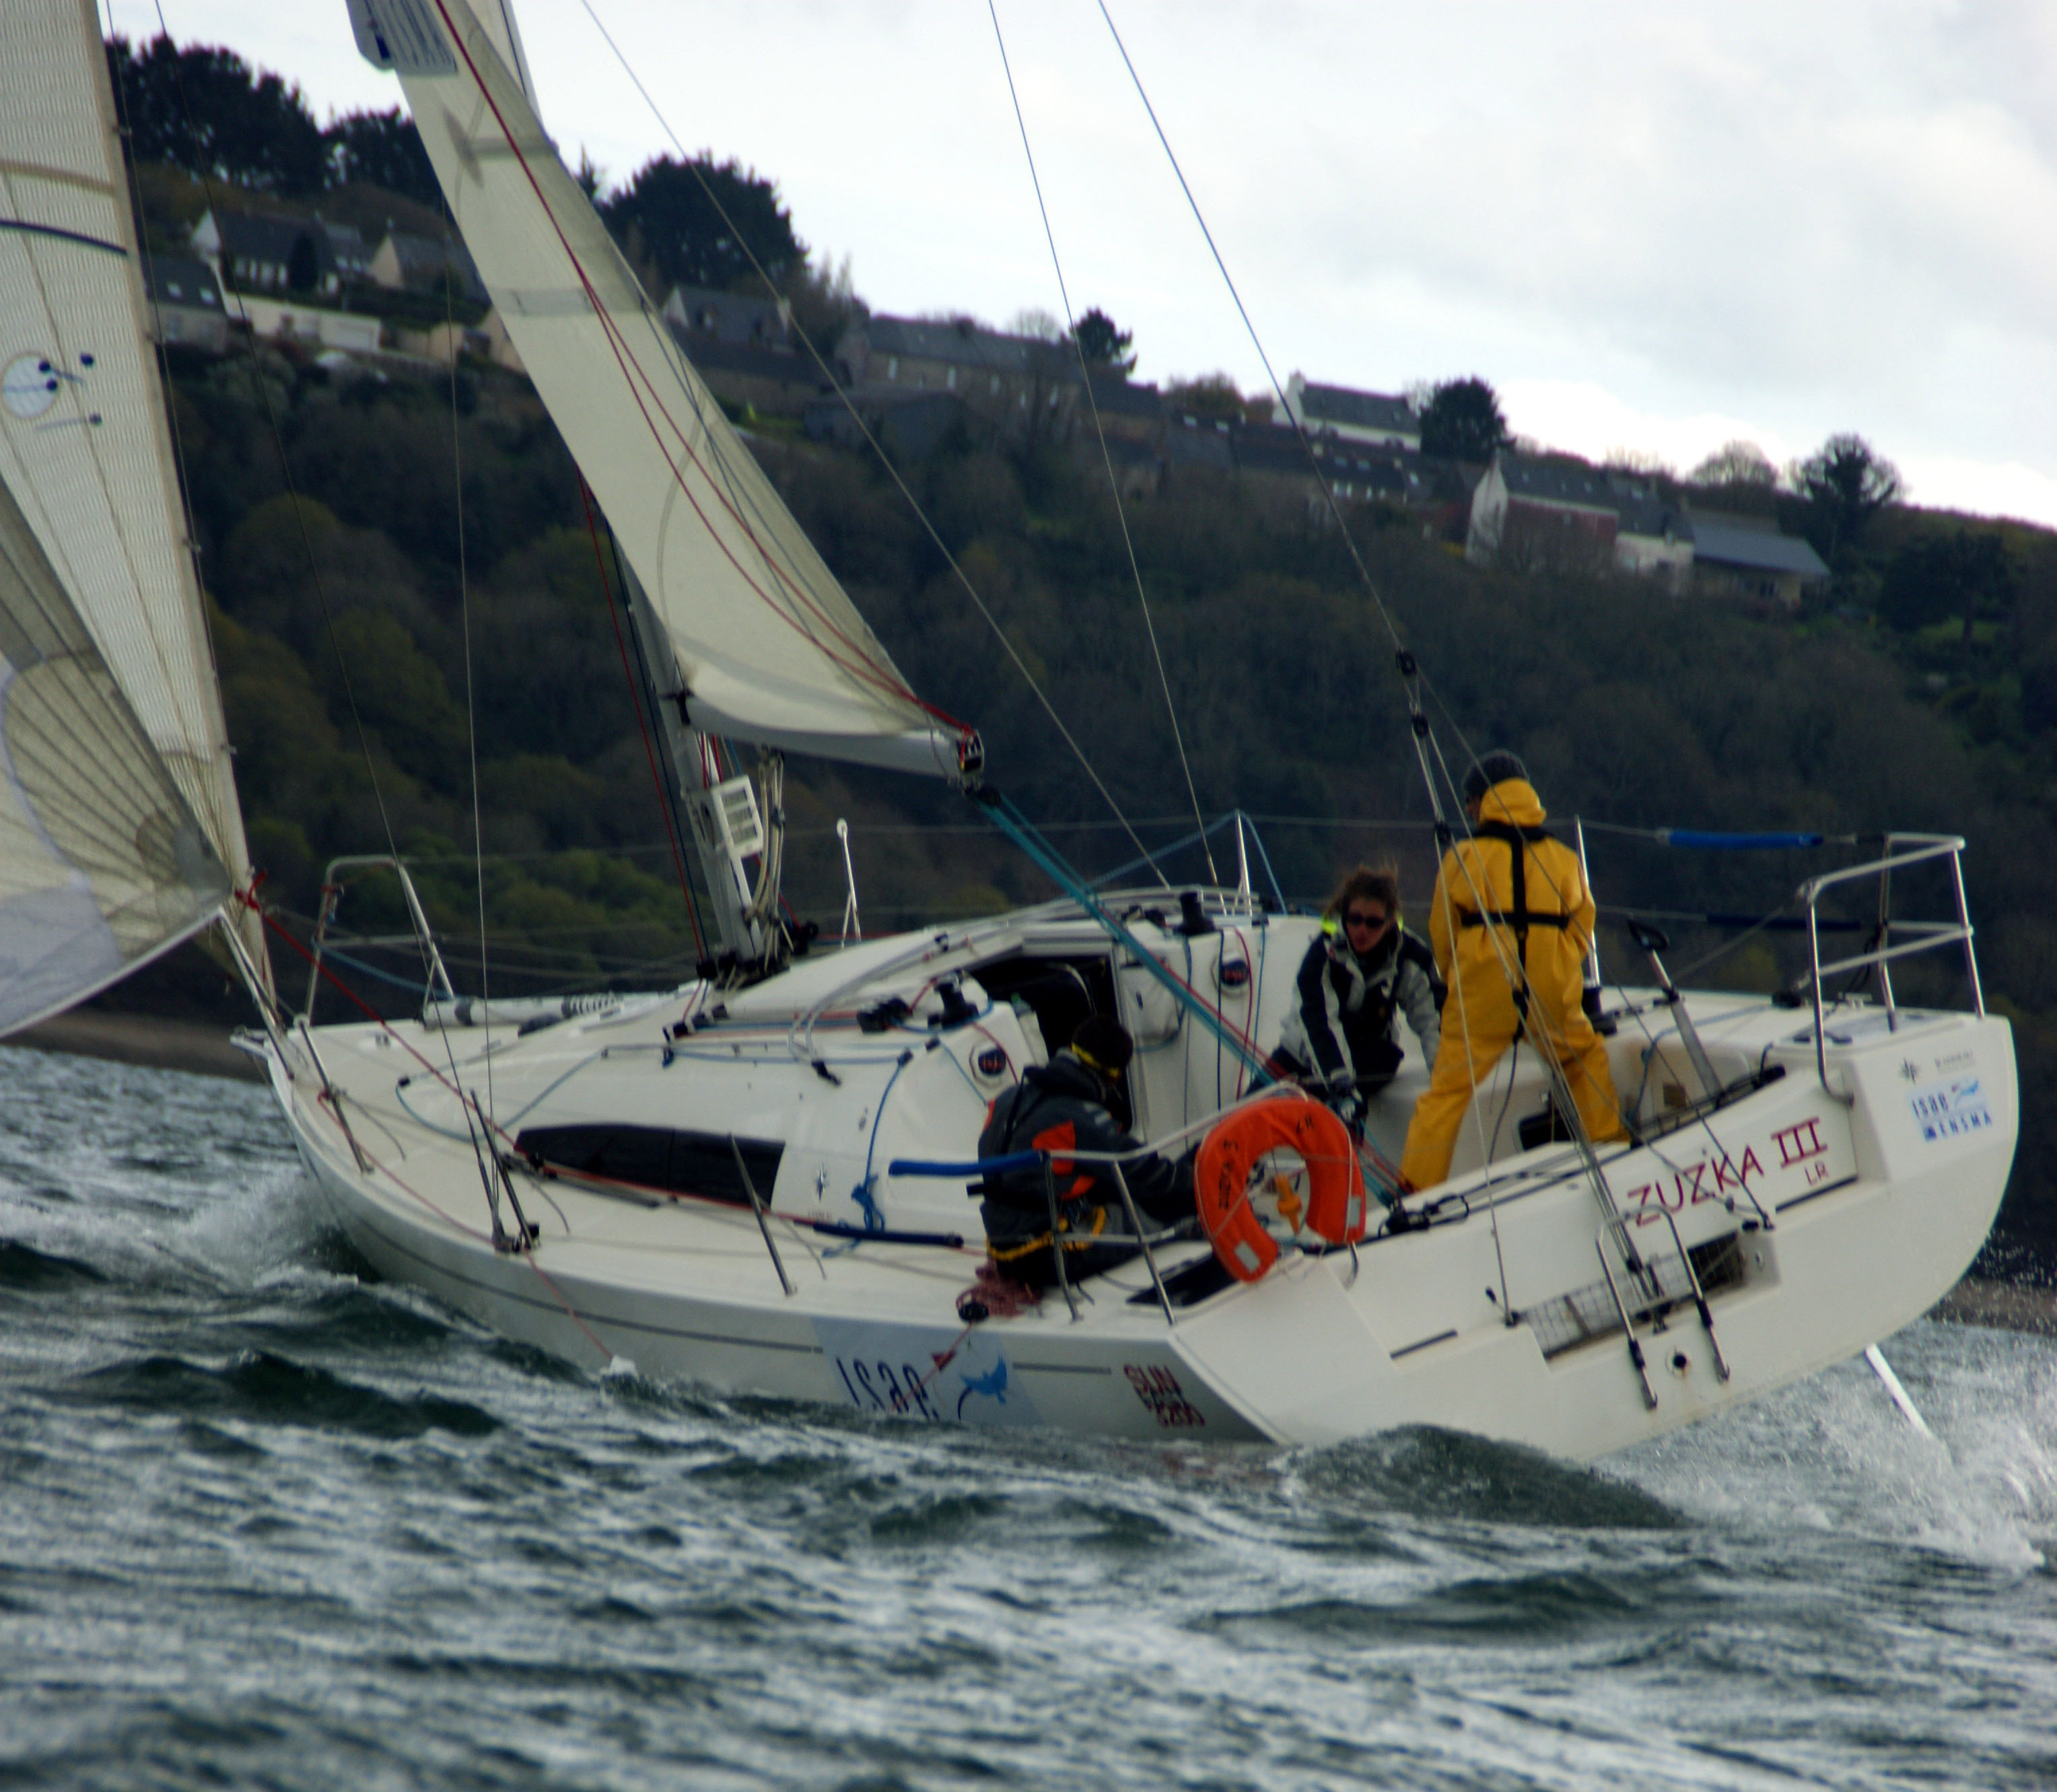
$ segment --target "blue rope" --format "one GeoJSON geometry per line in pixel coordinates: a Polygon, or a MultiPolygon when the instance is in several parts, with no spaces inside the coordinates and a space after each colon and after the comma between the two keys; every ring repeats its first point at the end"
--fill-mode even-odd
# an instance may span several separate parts
{"type": "Polygon", "coordinates": [[[1756,850],[1820,848],[1825,842],[1825,836],[1819,833],[1732,833],[1666,827],[1654,831],[1653,837],[1661,843],[1678,848],[1700,850],[1756,850]]]}
{"type": "Polygon", "coordinates": [[[325,960],[332,960],[360,975],[412,991],[420,991],[426,997],[430,985],[426,980],[410,979],[384,972],[333,948],[324,948],[323,954],[325,960]]]}
{"type": "Polygon", "coordinates": [[[890,1161],[886,1171],[892,1176],[922,1176],[949,1178],[1000,1173],[1034,1168],[1042,1162],[1042,1153],[1032,1150],[989,1159],[978,1159],[964,1162],[896,1159],[890,1161]]]}

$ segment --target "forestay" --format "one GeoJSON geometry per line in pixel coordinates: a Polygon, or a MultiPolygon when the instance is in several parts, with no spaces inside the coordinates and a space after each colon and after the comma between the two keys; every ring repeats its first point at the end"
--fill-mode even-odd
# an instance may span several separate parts
{"type": "Polygon", "coordinates": [[[360,48],[376,65],[398,69],[416,124],[463,236],[517,350],[667,628],[690,720],[711,732],[801,751],[935,773],[954,773],[960,728],[915,697],[687,361],[541,128],[519,72],[521,57],[500,0],[486,22],[462,0],[349,0],[360,48]]]}
{"type": "MultiPolygon", "coordinates": [[[[161,387],[145,331],[138,260],[106,64],[91,0],[9,0],[0,10],[0,61],[7,84],[0,112],[0,1032],[76,1001],[204,925],[249,874],[220,700],[174,478],[161,387]]],[[[255,916],[242,920],[254,946],[255,916]]]]}

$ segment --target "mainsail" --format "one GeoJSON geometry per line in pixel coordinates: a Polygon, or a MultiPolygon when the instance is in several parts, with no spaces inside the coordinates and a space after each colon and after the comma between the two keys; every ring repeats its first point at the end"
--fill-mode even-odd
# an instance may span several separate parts
{"type": "Polygon", "coordinates": [[[961,728],[916,698],[686,359],[538,122],[504,0],[479,0],[485,18],[464,0],[349,0],[360,48],[376,65],[395,69],[460,231],[523,362],[665,627],[689,720],[709,732],[807,753],[946,775],[956,771],[961,728]]]}
{"type": "MultiPolygon", "coordinates": [[[[174,475],[162,391],[146,331],[139,260],[105,58],[91,0],[9,0],[0,10],[0,66],[6,71],[6,101],[0,107],[0,1032],[77,1001],[204,926],[250,876],[218,688],[174,475]]],[[[254,914],[238,916],[254,965],[266,962],[254,914]]]]}

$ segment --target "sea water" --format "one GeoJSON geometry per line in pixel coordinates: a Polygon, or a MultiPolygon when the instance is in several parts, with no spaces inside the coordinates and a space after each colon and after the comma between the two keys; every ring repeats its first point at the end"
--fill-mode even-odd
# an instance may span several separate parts
{"type": "Polygon", "coordinates": [[[2049,1787],[2057,1771],[2057,1346],[2038,1338],[1922,1322],[1886,1346],[1935,1438],[1908,1427],[1861,1364],[1837,1369],[1752,1409],[1583,1469],[1453,1433],[1415,1430],[1329,1449],[1152,1446],[927,1427],[585,1372],[501,1342],[405,1288],[378,1283],[329,1231],[262,1088],[12,1050],[0,1055],[0,1785],[71,1787],[2049,1787]]]}

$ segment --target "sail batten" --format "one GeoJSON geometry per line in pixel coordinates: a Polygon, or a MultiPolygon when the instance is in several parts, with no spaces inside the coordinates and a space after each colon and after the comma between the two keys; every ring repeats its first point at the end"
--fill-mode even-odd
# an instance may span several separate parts
{"type": "Polygon", "coordinates": [[[803,737],[822,755],[874,762],[906,735],[922,739],[921,770],[953,769],[962,728],[915,696],[652,306],[538,120],[509,54],[520,54],[505,0],[482,0],[483,15],[461,0],[351,0],[360,44],[414,46],[373,61],[395,69],[457,224],[517,349],[657,614],[674,656],[667,688],[687,702],[714,686],[731,737],[771,744],[803,737]]]}

